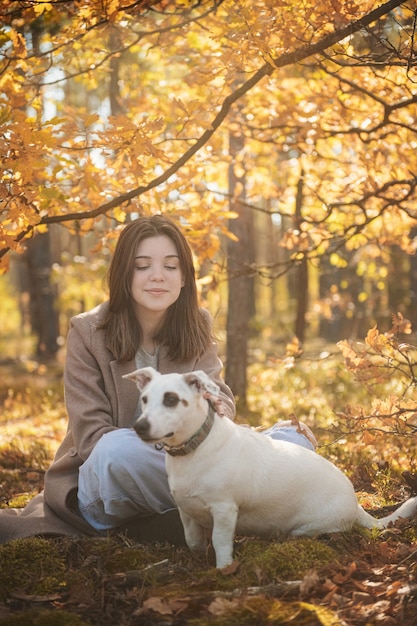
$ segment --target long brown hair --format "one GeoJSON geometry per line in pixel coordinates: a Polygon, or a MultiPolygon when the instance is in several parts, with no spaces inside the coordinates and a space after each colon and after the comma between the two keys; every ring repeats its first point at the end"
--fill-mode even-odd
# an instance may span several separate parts
{"type": "Polygon", "coordinates": [[[191,249],[183,233],[171,219],[164,215],[140,216],[132,221],[121,231],[108,272],[109,300],[109,309],[106,317],[101,326],[105,331],[106,345],[118,361],[127,361],[133,359],[142,340],[142,331],[134,312],[131,291],[136,252],[139,244],[146,238],[162,235],[168,236],[176,246],[184,283],[177,301],[169,307],[163,323],[154,339],[168,348],[169,359],[181,361],[200,356],[208,347],[212,340],[210,319],[199,309],[194,267],[191,249]]]}

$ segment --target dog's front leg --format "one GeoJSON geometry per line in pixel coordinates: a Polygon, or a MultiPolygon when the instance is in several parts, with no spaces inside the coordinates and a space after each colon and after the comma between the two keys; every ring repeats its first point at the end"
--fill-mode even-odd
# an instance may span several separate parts
{"type": "Polygon", "coordinates": [[[212,507],[213,526],[212,541],[216,557],[216,567],[220,569],[232,563],[233,559],[233,546],[236,527],[238,514],[238,509],[235,503],[222,503],[212,507]]]}
{"type": "Polygon", "coordinates": [[[184,529],[184,533],[187,546],[193,551],[198,551],[202,552],[206,550],[207,542],[205,528],[199,524],[185,512],[179,509],[180,516],[184,529]]]}

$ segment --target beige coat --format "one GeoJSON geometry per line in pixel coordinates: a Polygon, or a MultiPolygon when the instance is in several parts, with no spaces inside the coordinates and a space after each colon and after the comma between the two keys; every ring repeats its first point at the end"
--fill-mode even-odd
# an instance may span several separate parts
{"type": "MultiPolygon", "coordinates": [[[[32,500],[24,510],[8,509],[0,511],[0,543],[14,538],[47,533],[70,534],[97,534],[82,518],[77,511],[77,496],[78,470],[102,435],[117,428],[131,428],[140,394],[131,380],[122,379],[123,375],[136,369],[134,361],[122,363],[116,361],[104,345],[104,331],[97,329],[109,305],[105,303],[92,310],[72,318],[68,336],[65,375],[65,398],[69,420],[68,432],[57,452],[54,460],[46,473],[44,491],[32,500]]],[[[163,373],[203,370],[220,386],[227,416],[233,418],[235,410],[233,394],[220,377],[222,364],[218,357],[216,343],[211,346],[200,358],[181,363],[169,361],[164,348],[160,350],[158,370],[163,373]]]]}

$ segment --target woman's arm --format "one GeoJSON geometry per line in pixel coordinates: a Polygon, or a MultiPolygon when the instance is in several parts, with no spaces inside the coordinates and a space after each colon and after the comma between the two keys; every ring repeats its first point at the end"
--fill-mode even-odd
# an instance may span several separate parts
{"type": "Polygon", "coordinates": [[[69,419],[69,425],[78,454],[83,460],[87,458],[100,437],[105,433],[115,429],[111,399],[111,390],[106,389],[105,375],[92,351],[92,334],[94,330],[86,320],[81,320],[76,318],[69,331],[67,341],[67,350],[64,377],[65,400],[69,419]]]}

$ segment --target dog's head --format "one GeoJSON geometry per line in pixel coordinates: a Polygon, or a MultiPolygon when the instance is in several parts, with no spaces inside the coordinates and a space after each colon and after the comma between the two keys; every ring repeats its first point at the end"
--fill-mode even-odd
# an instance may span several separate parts
{"type": "Polygon", "coordinates": [[[204,371],[196,371],[184,374],[161,374],[151,367],[145,367],[123,376],[134,382],[141,393],[142,414],[134,425],[134,429],[143,440],[150,442],[169,441],[170,445],[178,445],[192,436],[204,420],[207,414],[207,400],[215,403],[218,399],[220,389],[204,371]]]}

